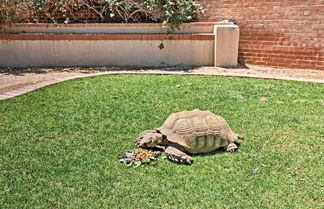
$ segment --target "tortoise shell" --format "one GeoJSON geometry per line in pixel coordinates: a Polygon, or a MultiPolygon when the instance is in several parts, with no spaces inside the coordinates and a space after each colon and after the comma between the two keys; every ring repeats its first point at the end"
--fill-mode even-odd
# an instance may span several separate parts
{"type": "Polygon", "coordinates": [[[237,136],[230,128],[224,118],[223,118],[208,111],[195,110],[185,111],[171,114],[165,121],[161,127],[156,129],[166,136],[169,142],[177,143],[178,144],[185,148],[186,151],[193,154],[200,153],[210,152],[215,150],[221,147],[225,147],[235,138],[237,138],[237,136]]]}

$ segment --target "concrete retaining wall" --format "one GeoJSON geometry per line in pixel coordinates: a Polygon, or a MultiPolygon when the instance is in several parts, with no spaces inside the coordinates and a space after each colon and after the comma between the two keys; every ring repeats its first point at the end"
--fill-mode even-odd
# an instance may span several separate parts
{"type": "Polygon", "coordinates": [[[19,67],[45,67],[84,66],[189,66],[196,66],[213,65],[213,41],[196,41],[190,40],[168,41],[164,42],[165,47],[162,51],[158,47],[161,41],[148,41],[130,40],[122,41],[118,40],[114,41],[107,41],[101,40],[95,41],[83,40],[43,41],[0,41],[1,46],[0,51],[0,62],[2,66],[19,67]]]}
{"type": "Polygon", "coordinates": [[[18,25],[7,28],[6,33],[0,35],[0,66],[5,67],[63,67],[86,66],[210,66],[214,65],[221,66],[237,66],[238,27],[233,25],[226,25],[226,27],[220,27],[224,23],[220,23],[213,34],[214,27],[218,23],[193,23],[191,24],[185,24],[182,29],[175,34],[168,35],[162,32],[160,24],[88,24],[66,25],[58,27],[51,25],[40,25],[30,24],[18,25]],[[229,28],[237,32],[232,33],[220,32],[229,28]],[[163,40],[164,49],[160,49],[159,46],[163,40]],[[214,44],[219,41],[218,47],[214,44]]]}

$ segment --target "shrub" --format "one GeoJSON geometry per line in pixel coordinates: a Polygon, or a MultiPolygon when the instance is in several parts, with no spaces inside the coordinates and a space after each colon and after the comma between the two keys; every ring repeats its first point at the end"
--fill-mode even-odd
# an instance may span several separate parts
{"type": "Polygon", "coordinates": [[[2,0],[0,3],[0,19],[1,23],[28,23],[32,22],[41,23],[45,23],[52,22],[56,24],[58,23],[105,22],[136,22],[159,22],[171,32],[175,30],[181,23],[195,21],[198,15],[204,11],[201,6],[193,0],[2,0]]]}

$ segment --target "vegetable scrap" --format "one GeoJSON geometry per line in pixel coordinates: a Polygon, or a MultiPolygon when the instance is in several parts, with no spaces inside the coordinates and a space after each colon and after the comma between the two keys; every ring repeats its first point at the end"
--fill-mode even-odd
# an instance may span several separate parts
{"type": "Polygon", "coordinates": [[[140,149],[133,149],[135,150],[130,150],[123,154],[119,154],[118,157],[120,160],[120,162],[123,162],[126,166],[130,166],[135,165],[136,167],[142,164],[155,165],[157,162],[159,156],[161,156],[162,152],[160,151],[156,151],[140,149]]]}

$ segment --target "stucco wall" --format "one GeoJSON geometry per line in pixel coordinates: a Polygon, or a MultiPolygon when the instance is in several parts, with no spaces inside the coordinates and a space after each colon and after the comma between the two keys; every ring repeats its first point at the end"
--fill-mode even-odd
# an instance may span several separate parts
{"type": "Polygon", "coordinates": [[[59,25],[47,24],[27,24],[13,25],[5,29],[6,33],[0,34],[0,66],[5,67],[50,67],[97,66],[210,66],[214,65],[219,66],[237,66],[238,45],[239,35],[239,27],[229,23],[217,23],[191,23],[182,25],[182,30],[175,34],[167,34],[163,31],[161,31],[161,24],[85,24],[67,25],[63,24],[59,25]]]}
{"type": "Polygon", "coordinates": [[[190,40],[164,41],[165,48],[161,51],[158,47],[161,41],[122,40],[124,41],[112,40],[30,40],[12,40],[10,41],[0,41],[0,54],[4,54],[0,58],[0,65],[16,67],[39,67],[89,66],[189,66],[213,65],[214,60],[213,55],[213,40],[190,40]]]}

